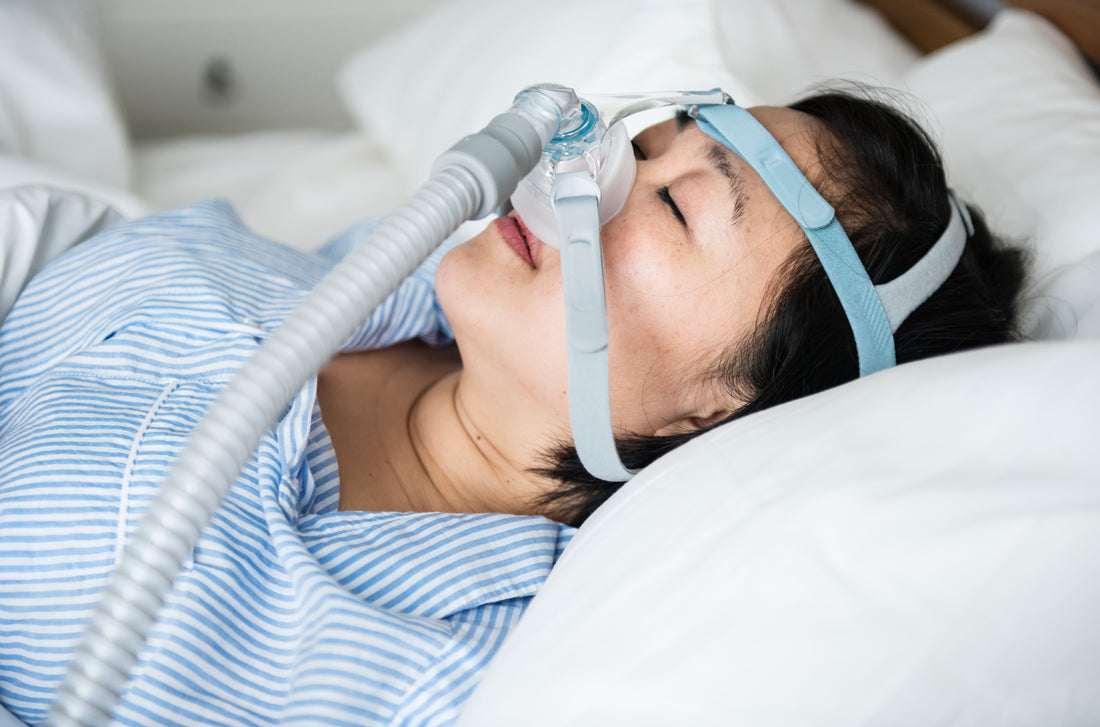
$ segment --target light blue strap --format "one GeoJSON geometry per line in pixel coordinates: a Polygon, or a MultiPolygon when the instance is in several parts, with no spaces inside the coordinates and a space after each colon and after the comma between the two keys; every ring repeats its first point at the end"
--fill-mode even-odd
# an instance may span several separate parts
{"type": "Polygon", "coordinates": [[[552,187],[551,198],[558,223],[566,317],[568,352],[568,401],[573,440],[582,464],[589,473],[603,480],[617,482],[629,480],[635,474],[623,465],[617,453],[611,421],[608,358],[608,331],[598,208],[599,187],[585,171],[558,174],[552,187]]]}
{"type": "MultiPolygon", "coordinates": [[[[828,202],[818,193],[770,133],[745,110],[732,104],[696,106],[692,112],[702,130],[746,160],[805,232],[839,298],[854,335],[861,377],[896,365],[893,334],[910,313],[940,287],[957,264],[972,228],[966,209],[951,195],[951,217],[945,232],[916,266],[889,283],[875,287],[828,202]]],[[[586,172],[559,174],[550,193],[561,237],[562,273],[567,318],[569,411],[574,443],[583,466],[594,476],[609,481],[627,481],[634,475],[619,459],[611,424],[608,361],[608,331],[598,213],[599,187],[586,172]]]]}
{"type": "Polygon", "coordinates": [[[895,362],[893,334],[886,312],[867,273],[831,207],[814,188],[770,133],[746,109],[730,104],[695,107],[694,113],[700,128],[748,162],[805,232],[841,302],[855,338],[861,376],[893,366],[895,362]]]}

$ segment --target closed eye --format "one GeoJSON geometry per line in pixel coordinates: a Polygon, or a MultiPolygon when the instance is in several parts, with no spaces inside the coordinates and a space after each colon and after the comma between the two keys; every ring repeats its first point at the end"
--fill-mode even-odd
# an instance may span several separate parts
{"type": "Polygon", "coordinates": [[[673,214],[683,227],[687,228],[687,222],[685,217],[671,196],[669,187],[663,186],[657,189],[657,197],[668,206],[673,214]]]}

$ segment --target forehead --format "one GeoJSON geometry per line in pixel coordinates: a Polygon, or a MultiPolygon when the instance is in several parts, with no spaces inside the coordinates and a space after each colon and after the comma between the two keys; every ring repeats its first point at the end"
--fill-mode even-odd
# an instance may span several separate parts
{"type": "Polygon", "coordinates": [[[817,141],[826,130],[820,121],[806,113],[783,107],[767,106],[757,106],[746,109],[779,143],[799,168],[811,181],[818,177],[817,170],[820,164],[817,141]]]}
{"type": "MultiPolygon", "coordinates": [[[[746,109],[771,134],[807,177],[812,181],[818,178],[817,172],[820,165],[819,150],[816,141],[828,132],[819,120],[808,114],[784,107],[770,106],[754,106],[746,109]]],[[[669,142],[685,130],[694,127],[694,121],[684,112],[673,119],[668,119],[643,128],[637,136],[659,144],[669,142]]],[[[726,148],[708,138],[707,144],[715,143],[723,149],[726,148]]]]}

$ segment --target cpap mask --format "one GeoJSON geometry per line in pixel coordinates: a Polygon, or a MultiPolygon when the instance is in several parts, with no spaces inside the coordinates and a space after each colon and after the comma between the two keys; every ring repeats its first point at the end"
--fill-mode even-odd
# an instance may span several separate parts
{"type": "MultiPolygon", "coordinates": [[[[598,104],[583,98],[544,149],[538,166],[519,183],[510,202],[532,234],[560,250],[567,325],[568,399],[573,440],[582,464],[590,474],[607,481],[627,481],[635,474],[619,458],[611,425],[608,362],[608,332],[600,228],[623,208],[637,172],[630,137],[623,120],[636,112],[663,106],[685,107],[703,132],[746,160],[805,232],[839,298],[855,337],[861,376],[895,365],[894,334],[906,317],[940,287],[957,264],[973,226],[965,207],[950,194],[951,217],[947,229],[924,257],[906,273],[889,283],[874,286],[831,207],[764,127],[720,90],[604,96],[598,104]],[[603,121],[596,106],[617,108],[607,123],[603,121]]],[[[529,92],[560,86],[533,87],[529,92]]]]}
{"type": "MultiPolygon", "coordinates": [[[[511,206],[523,220],[529,230],[545,243],[560,250],[560,226],[555,205],[555,185],[563,176],[578,173],[576,178],[590,177],[598,187],[599,224],[604,225],[621,210],[633,186],[636,170],[632,139],[627,122],[642,112],[657,108],[691,104],[723,104],[731,102],[730,97],[719,89],[708,91],[670,92],[593,95],[585,99],[577,99],[576,105],[567,113],[557,134],[544,147],[538,164],[518,185],[510,198],[511,206]]],[[[572,91],[563,87],[546,84],[527,89],[516,98],[532,93],[572,91]]]]}
{"type": "MultiPolygon", "coordinates": [[[[627,481],[635,472],[623,466],[616,449],[611,421],[607,319],[600,228],[623,208],[635,180],[636,168],[632,142],[624,120],[644,110],[687,104],[725,104],[731,99],[718,88],[712,91],[606,95],[596,99],[609,119],[606,123],[592,100],[579,99],[573,113],[565,118],[559,131],[544,147],[539,163],[519,184],[509,201],[532,234],[560,251],[566,313],[568,398],[572,438],[583,466],[595,477],[609,481],[627,481]]],[[[526,92],[539,92],[549,87],[541,86],[526,92]]]]}

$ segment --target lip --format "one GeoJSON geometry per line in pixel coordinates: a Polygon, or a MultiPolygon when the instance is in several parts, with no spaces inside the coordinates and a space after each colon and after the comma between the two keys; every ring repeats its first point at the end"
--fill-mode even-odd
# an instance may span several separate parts
{"type": "Polygon", "coordinates": [[[535,268],[539,267],[541,259],[541,252],[545,243],[539,238],[531,232],[519,215],[513,212],[512,215],[521,228],[535,268]]]}
{"type": "Polygon", "coordinates": [[[515,219],[509,216],[504,216],[496,219],[493,223],[497,231],[509,247],[533,270],[536,266],[522,229],[515,219]]]}
{"type": "Polygon", "coordinates": [[[498,218],[494,222],[497,231],[513,251],[533,269],[537,269],[540,249],[542,244],[538,238],[531,234],[518,215],[512,214],[498,218]]]}

